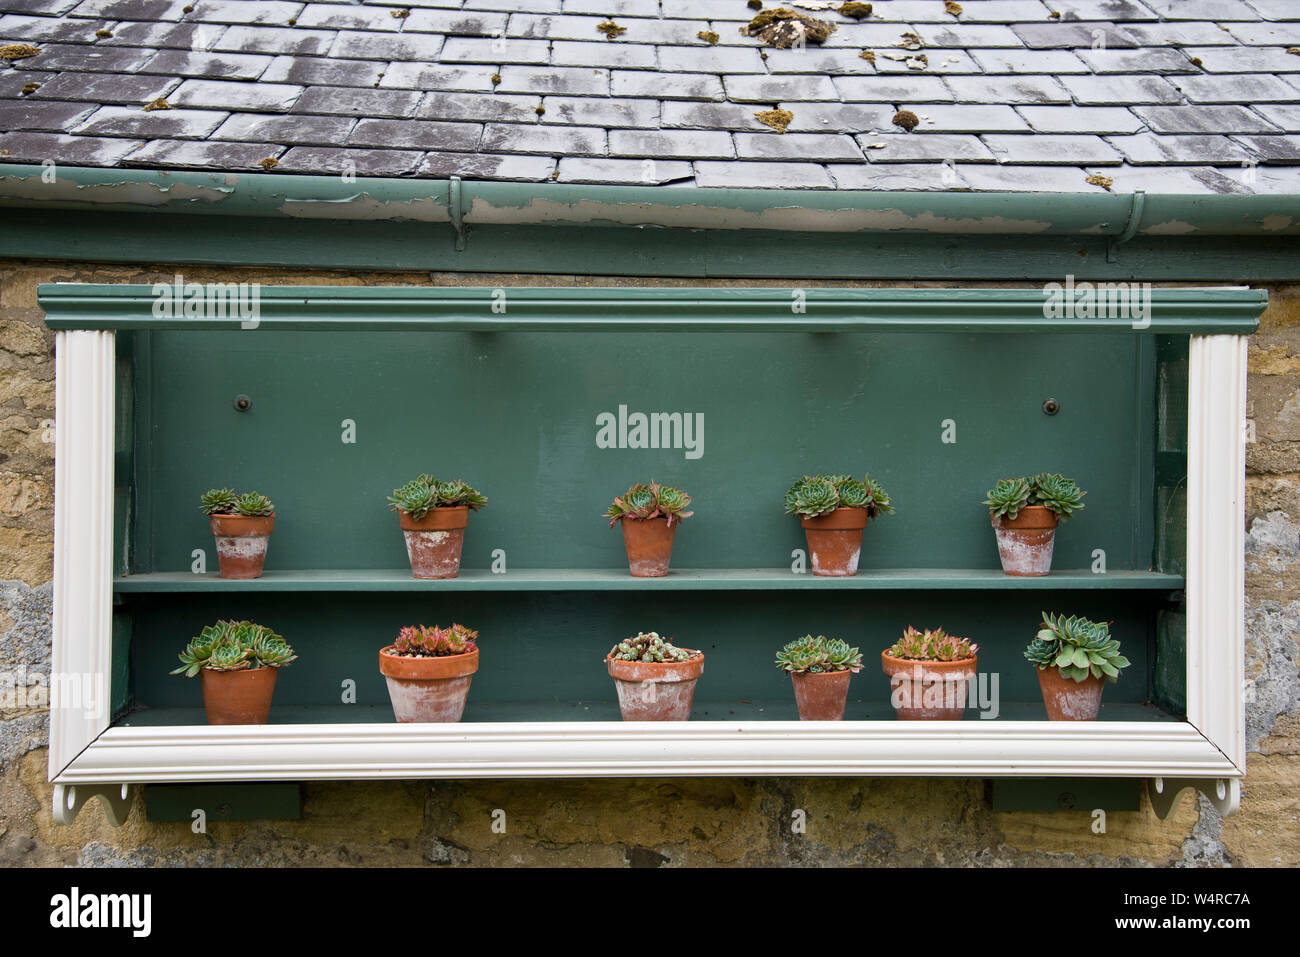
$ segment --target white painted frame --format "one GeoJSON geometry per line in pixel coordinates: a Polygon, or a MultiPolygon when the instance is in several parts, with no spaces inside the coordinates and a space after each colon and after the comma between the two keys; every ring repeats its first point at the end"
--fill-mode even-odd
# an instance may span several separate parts
{"type": "MultiPolygon", "coordinates": [[[[467,723],[450,725],[320,724],[262,726],[110,727],[107,712],[91,715],[56,699],[51,706],[50,779],[61,787],[140,783],[327,779],[723,775],[971,776],[1117,776],[1179,779],[1228,779],[1234,794],[1244,771],[1244,440],[1246,341],[1241,335],[1191,336],[1188,440],[1187,721],[1163,723],[1125,722],[1070,723],[981,720],[955,722],[716,722],[648,723],[599,722],[467,723]]],[[[111,581],[114,409],[114,338],[112,332],[60,331],[57,336],[56,528],[53,659],[55,674],[108,673],[111,656],[111,581]]]]}

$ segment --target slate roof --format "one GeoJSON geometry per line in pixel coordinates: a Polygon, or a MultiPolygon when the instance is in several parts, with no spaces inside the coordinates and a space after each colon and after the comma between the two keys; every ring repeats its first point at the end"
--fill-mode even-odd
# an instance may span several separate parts
{"type": "Polygon", "coordinates": [[[0,0],[0,44],[32,44],[41,53],[0,65],[0,163],[236,171],[478,179],[530,182],[761,188],[1103,192],[1108,177],[1111,191],[1203,194],[1300,193],[1300,0],[962,0],[959,16],[946,12],[944,0],[875,0],[871,17],[857,22],[818,0],[785,4],[837,26],[824,44],[786,50],[765,47],[740,31],[754,13],[743,0],[447,0],[298,2],[294,0],[0,0]],[[784,134],[760,122],[754,114],[776,108],[794,114],[784,134]],[[909,134],[891,123],[899,108],[917,113],[920,125],[909,134]],[[626,32],[607,40],[596,28],[610,16],[626,32]],[[160,97],[172,108],[144,110],[160,97]]]}

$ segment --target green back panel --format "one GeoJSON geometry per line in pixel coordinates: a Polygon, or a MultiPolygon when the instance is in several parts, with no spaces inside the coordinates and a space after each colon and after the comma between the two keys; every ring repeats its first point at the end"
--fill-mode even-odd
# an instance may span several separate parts
{"type": "Polygon", "coordinates": [[[1153,522],[1140,457],[1150,454],[1154,409],[1134,396],[1153,377],[1139,336],[995,336],[920,334],[710,334],[248,333],[151,333],[147,397],[149,430],[138,435],[139,506],[134,572],[186,570],[194,548],[205,548],[213,568],[212,540],[196,502],[205,489],[222,484],[264,492],[278,505],[267,568],[402,568],[407,560],[395,517],[385,503],[391,488],[423,471],[465,479],[489,496],[489,506],[471,517],[463,561],[466,568],[488,568],[492,549],[504,548],[511,567],[619,567],[625,560],[620,536],[599,515],[633,481],[674,482],[693,495],[696,513],[678,535],[673,561],[677,567],[780,567],[804,541],[798,522],[781,511],[784,489],[803,471],[870,472],[893,493],[898,512],[867,529],[862,567],[997,568],[996,550],[981,499],[997,477],[1048,470],[1070,474],[1088,491],[1087,506],[1059,535],[1055,568],[1089,568],[1094,549],[1105,549],[1108,569],[1150,568],[1153,522]],[[601,449],[596,444],[598,414],[675,412],[703,415],[703,455],[689,459],[685,449],[601,449]],[[356,444],[342,443],[343,420],[356,422],[356,444]],[[1041,405],[1050,396],[1060,403],[1059,415],[1045,416],[1041,405]],[[947,419],[955,425],[955,444],[941,441],[947,419]],[[232,405],[239,393],[253,400],[247,413],[232,405]]]}
{"type": "MultiPolygon", "coordinates": [[[[1058,532],[1054,568],[1087,569],[1102,548],[1108,570],[1150,568],[1154,542],[1155,355],[1150,338],[1131,335],[804,334],[275,333],[251,331],[215,333],[161,331],[135,335],[135,476],[131,571],[186,571],[196,548],[216,567],[211,534],[196,501],[212,485],[261,490],[278,505],[267,569],[403,568],[407,561],[388,491],[421,471],[466,479],[489,496],[489,506],[471,517],[462,566],[486,569],[493,549],[505,549],[509,568],[626,568],[621,535],[599,516],[612,498],[634,481],[655,479],[680,485],[693,495],[695,512],[677,536],[674,568],[784,567],[805,541],[797,520],[782,511],[783,491],[804,471],[869,471],[892,492],[898,511],[867,528],[863,568],[998,568],[997,552],[982,499],[996,478],[1051,469],[1075,477],[1088,492],[1087,507],[1058,532]],[[597,416],[630,411],[703,414],[702,456],[688,459],[686,449],[597,448],[597,416]],[[344,419],[355,424],[356,444],[343,443],[344,419]],[[234,408],[237,394],[252,399],[248,412],[234,408]],[[1047,398],[1057,399],[1059,414],[1042,411],[1047,398]]],[[[1043,717],[1033,670],[1020,656],[1044,610],[1109,619],[1134,666],[1106,692],[1104,717],[1141,718],[1149,687],[1158,594],[1144,591],[596,592],[574,590],[517,593],[131,594],[131,698],[137,708],[195,709],[201,701],[198,683],[167,675],[188,638],[219,617],[253,618],[284,633],[301,658],[281,674],[274,701],[281,716],[299,707],[327,709],[331,720],[391,720],[376,653],[403,624],[461,621],[481,631],[482,653],[465,720],[618,717],[602,656],[618,638],[654,629],[708,655],[696,717],[794,718],[789,681],[771,662],[781,644],[808,631],[843,637],[864,650],[865,671],[854,680],[850,718],[892,718],[878,656],[906,625],[947,628],[980,642],[980,671],[998,671],[1004,716],[1043,717]],[[356,681],[357,707],[339,705],[346,679],[356,681]]]]}

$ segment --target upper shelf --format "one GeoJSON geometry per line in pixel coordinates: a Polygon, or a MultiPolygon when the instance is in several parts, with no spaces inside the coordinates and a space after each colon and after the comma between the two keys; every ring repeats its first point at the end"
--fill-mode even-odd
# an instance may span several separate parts
{"type": "Polygon", "coordinates": [[[42,284],[37,292],[49,329],[120,330],[431,331],[644,332],[648,331],[825,332],[1070,333],[1251,334],[1267,301],[1267,293],[1242,287],[1152,288],[1131,284],[1103,284],[1096,289],[1092,310],[1054,308],[1069,292],[1077,299],[1088,284],[1069,282],[1028,289],[665,288],[661,287],[250,287],[244,290],[247,312],[241,319],[235,284],[177,285],[42,284]],[[1131,293],[1133,306],[1118,298],[1131,293]]]}
{"type": "Polygon", "coordinates": [[[114,591],[121,593],[198,592],[290,592],[341,591],[374,592],[440,590],[451,591],[534,591],[743,590],[857,589],[878,590],[1082,590],[1086,589],[1179,590],[1186,584],[1181,576],[1145,571],[1113,571],[1097,575],[1086,570],[1056,571],[1045,577],[1012,577],[998,570],[937,569],[867,569],[852,577],[836,578],[792,573],[789,569],[675,569],[665,578],[635,578],[624,569],[513,569],[499,575],[483,569],[463,569],[455,579],[414,579],[408,569],[267,570],[261,578],[250,580],[222,579],[215,573],[163,572],[114,578],[114,591]]]}

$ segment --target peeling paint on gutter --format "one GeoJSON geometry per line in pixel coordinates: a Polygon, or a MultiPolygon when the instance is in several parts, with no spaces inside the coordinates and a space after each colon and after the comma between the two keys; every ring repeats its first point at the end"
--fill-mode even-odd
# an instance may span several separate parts
{"type": "Polygon", "coordinates": [[[280,212],[289,217],[309,219],[364,221],[415,221],[448,223],[451,219],[447,204],[433,197],[393,200],[377,198],[365,191],[337,199],[287,198],[279,208],[280,212]]]}
{"type": "Polygon", "coordinates": [[[911,231],[934,233],[1034,234],[1049,231],[1053,223],[1043,220],[1014,220],[1001,216],[949,218],[927,210],[912,216],[899,209],[814,209],[798,206],[778,206],[760,210],[724,209],[698,204],[668,206],[643,202],[613,204],[589,200],[568,203],[538,198],[525,207],[500,207],[484,197],[474,197],[465,219],[470,224],[564,223],[569,224],[605,223],[619,225],[690,228],[755,229],[806,232],[911,231]]]}

